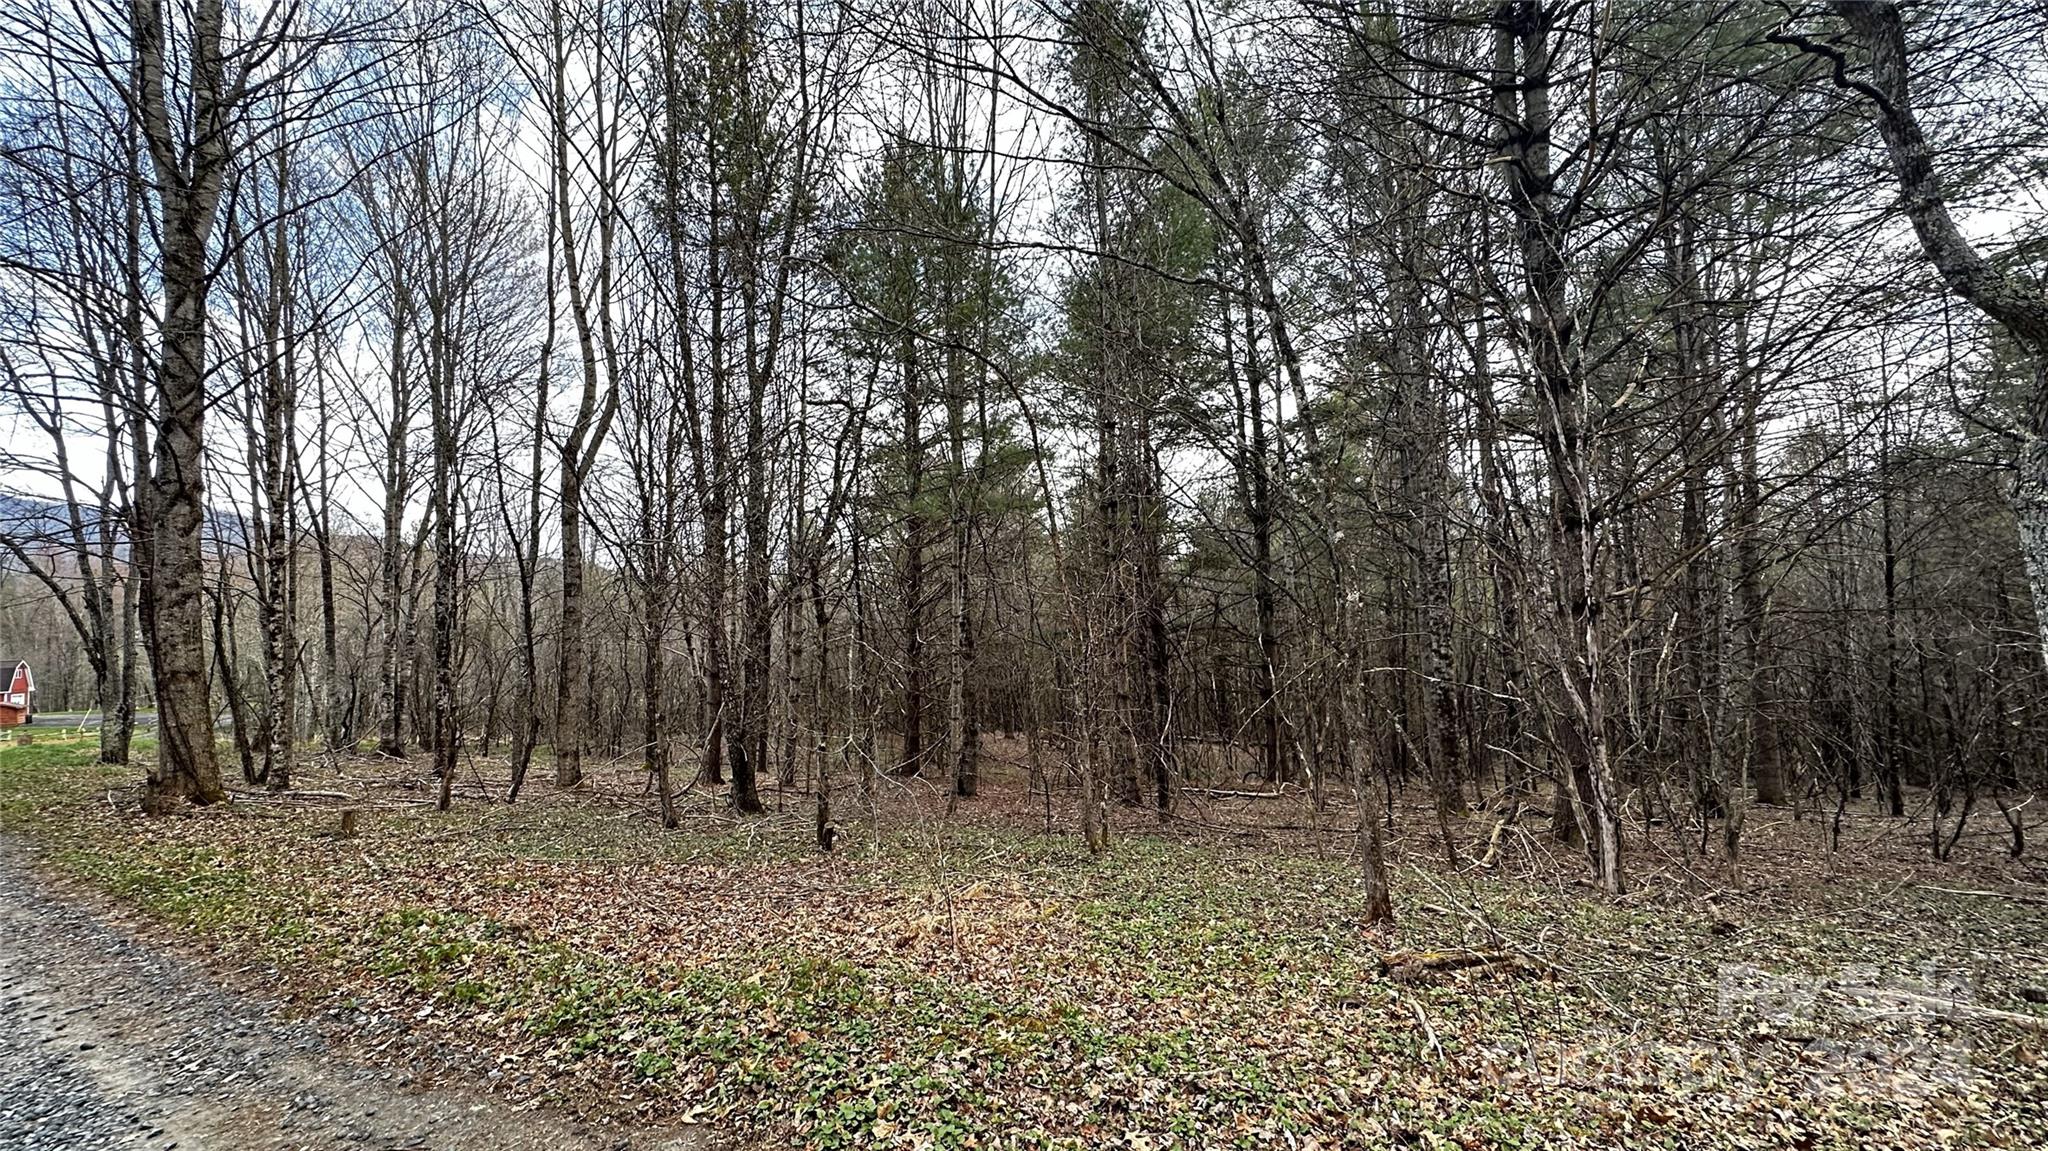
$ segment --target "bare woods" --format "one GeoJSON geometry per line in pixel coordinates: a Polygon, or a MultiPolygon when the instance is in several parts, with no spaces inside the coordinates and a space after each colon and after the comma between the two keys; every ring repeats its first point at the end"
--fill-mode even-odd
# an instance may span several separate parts
{"type": "Polygon", "coordinates": [[[80,6],[29,0],[7,11],[0,111],[0,358],[6,402],[6,645],[36,663],[45,707],[96,710],[107,762],[127,762],[139,710],[155,709],[148,792],[157,811],[225,800],[224,776],[289,789],[302,758],[345,748],[430,757],[443,808],[482,758],[509,765],[505,790],[579,787],[592,760],[643,762],[664,824],[683,788],[723,788],[739,814],[802,801],[831,850],[837,797],[914,784],[971,806],[1000,778],[1104,852],[1123,808],[1175,820],[1192,794],[1289,791],[1356,810],[1360,860],[1386,914],[1385,812],[1420,799],[1448,859],[1488,857],[1488,829],[1528,819],[1581,847],[1592,883],[1622,893],[1640,834],[1735,870],[1753,804],[1835,823],[1854,805],[1913,823],[1938,858],[1972,825],[2024,852],[2025,804],[2048,770],[2048,297],[2043,294],[2043,13],[1983,4],[1187,4],[978,0],[472,0],[80,6]]]}

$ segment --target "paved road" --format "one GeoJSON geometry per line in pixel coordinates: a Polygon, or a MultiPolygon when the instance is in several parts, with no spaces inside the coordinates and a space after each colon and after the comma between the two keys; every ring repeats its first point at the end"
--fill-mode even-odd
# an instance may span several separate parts
{"type": "MultiPolygon", "coordinates": [[[[36,712],[29,726],[36,728],[51,729],[58,728],[97,728],[103,725],[104,719],[103,713],[95,712],[36,712]]],[[[153,727],[156,722],[156,713],[151,711],[137,713],[134,724],[139,728],[153,727]]]]}
{"type": "Polygon", "coordinates": [[[0,836],[0,1149],[7,1151],[401,1151],[684,1151],[706,1145],[696,1135],[595,1129],[463,1091],[412,1089],[400,1073],[356,1067],[330,1049],[312,1028],[282,1020],[264,1005],[220,989],[203,967],[160,950],[97,913],[55,895],[29,871],[25,846],[0,836]]]}

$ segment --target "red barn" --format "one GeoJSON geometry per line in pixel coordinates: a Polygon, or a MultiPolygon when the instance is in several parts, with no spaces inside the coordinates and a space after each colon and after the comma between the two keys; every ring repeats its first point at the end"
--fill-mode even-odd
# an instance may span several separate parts
{"type": "Polygon", "coordinates": [[[33,694],[35,690],[32,674],[28,662],[20,660],[0,660],[0,676],[6,680],[5,690],[0,692],[0,728],[26,724],[33,716],[33,694]]]}

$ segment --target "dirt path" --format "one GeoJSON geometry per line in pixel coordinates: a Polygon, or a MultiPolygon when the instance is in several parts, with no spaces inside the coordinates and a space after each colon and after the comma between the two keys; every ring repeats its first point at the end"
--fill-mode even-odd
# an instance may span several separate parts
{"type": "Polygon", "coordinates": [[[592,1128],[461,1090],[409,1088],[404,1074],[356,1067],[330,1048],[311,1027],[282,1019],[262,1003],[222,990],[204,969],[187,959],[165,953],[97,912],[52,893],[30,872],[24,847],[0,836],[0,1150],[177,1151],[398,1151],[687,1151],[710,1145],[696,1135],[592,1128]]]}

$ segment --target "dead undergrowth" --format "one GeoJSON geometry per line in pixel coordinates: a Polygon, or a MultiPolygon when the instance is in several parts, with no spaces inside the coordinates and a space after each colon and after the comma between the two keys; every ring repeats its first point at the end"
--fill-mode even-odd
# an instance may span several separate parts
{"type": "Polygon", "coordinates": [[[445,815],[418,763],[315,756],[292,795],[241,792],[233,806],[157,821],[136,815],[131,773],[95,768],[85,741],[0,748],[0,821],[47,848],[54,865],[146,914],[381,1058],[400,1052],[587,1115],[690,1117],[775,1145],[912,1147],[1505,1146],[2038,1146],[2048,1139],[2048,886],[2040,865],[2007,859],[1996,816],[1935,865],[1919,824],[1852,809],[1832,852],[1820,820],[1754,809],[1739,876],[1672,827],[1632,828],[1633,892],[1610,900],[1579,882],[1579,861],[1527,810],[1496,837],[1484,811],[1457,828],[1466,860],[1452,867],[1423,811],[1394,812],[1397,925],[1367,929],[1351,851],[1356,812],[1298,790],[1190,789],[1170,823],[1143,809],[1118,810],[1112,851],[1091,857],[1065,804],[1028,790],[1021,767],[998,766],[957,810],[922,780],[835,783],[840,851],[816,851],[808,797],[767,790],[768,816],[741,820],[703,785],[684,795],[680,829],[664,833],[638,770],[609,764],[571,794],[534,779],[518,804],[503,804],[504,764],[471,759],[445,815]]]}

